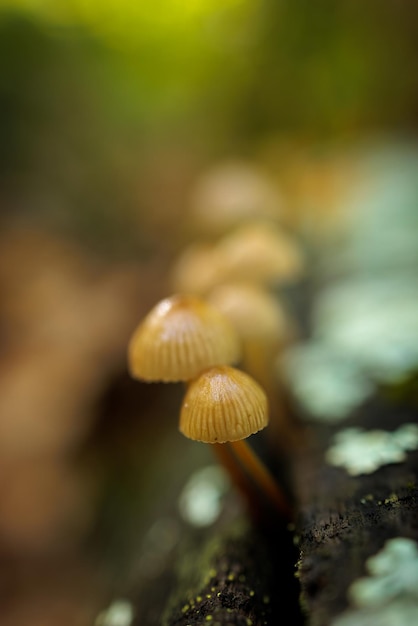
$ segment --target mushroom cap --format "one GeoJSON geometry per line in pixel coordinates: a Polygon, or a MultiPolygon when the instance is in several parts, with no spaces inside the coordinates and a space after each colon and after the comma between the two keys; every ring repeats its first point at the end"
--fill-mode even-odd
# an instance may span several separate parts
{"type": "Polygon", "coordinates": [[[131,375],[135,378],[150,382],[154,381],[169,382],[187,381],[195,377],[203,370],[214,365],[235,363],[240,359],[241,346],[238,334],[230,321],[212,305],[197,296],[175,294],[157,303],[135,330],[130,340],[128,348],[128,364],[131,375]]]}
{"type": "Polygon", "coordinates": [[[203,232],[222,233],[226,229],[245,220],[262,216],[274,218],[281,214],[283,206],[282,194],[276,183],[267,173],[264,169],[255,163],[237,159],[224,161],[209,169],[197,180],[192,192],[190,200],[190,217],[203,232]]]}
{"type": "Polygon", "coordinates": [[[199,295],[203,295],[221,280],[222,274],[222,260],[215,247],[209,243],[201,242],[195,242],[183,249],[174,264],[171,274],[171,283],[174,291],[199,295]]]}
{"type": "Polygon", "coordinates": [[[189,383],[181,408],[179,429],[187,438],[208,443],[221,443],[243,439],[266,427],[268,423],[268,403],[266,394],[260,385],[251,377],[242,371],[230,366],[218,366],[205,370],[195,379],[189,383]]]}
{"type": "Polygon", "coordinates": [[[303,269],[303,261],[300,248],[290,235],[276,224],[262,221],[254,221],[237,228],[220,239],[216,247],[223,264],[224,281],[229,280],[245,280],[265,284],[292,281],[301,277],[303,269]]]}
{"type": "Polygon", "coordinates": [[[256,283],[236,282],[218,285],[208,293],[207,300],[222,312],[233,323],[243,340],[252,339],[277,343],[287,340],[291,328],[289,316],[277,297],[256,283]]]}

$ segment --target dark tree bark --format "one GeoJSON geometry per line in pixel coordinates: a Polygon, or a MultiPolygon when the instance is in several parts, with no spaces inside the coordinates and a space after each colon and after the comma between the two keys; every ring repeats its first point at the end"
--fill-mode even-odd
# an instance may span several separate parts
{"type": "MultiPolygon", "coordinates": [[[[382,466],[371,474],[349,476],[345,470],[331,466],[324,461],[324,452],[337,428],[312,426],[306,439],[307,446],[300,450],[293,464],[299,512],[295,530],[300,555],[297,570],[301,591],[301,604],[309,626],[327,626],[348,607],[347,591],[350,584],[358,578],[366,575],[366,559],[380,551],[388,539],[401,536],[418,541],[418,452],[409,452],[404,462],[382,466]]],[[[344,427],[359,426],[366,429],[396,430],[402,423],[417,423],[417,412],[411,399],[397,400],[384,390],[380,390],[376,397],[349,419],[344,421],[344,427]]]]}
{"type": "Polygon", "coordinates": [[[168,554],[160,575],[138,588],[136,575],[131,578],[130,591],[127,595],[134,605],[136,617],[133,626],[196,626],[202,624],[248,626],[262,626],[279,623],[287,615],[291,615],[291,624],[302,626],[303,620],[299,606],[299,586],[295,576],[295,569],[298,553],[293,541],[293,528],[263,501],[252,494],[248,500],[239,498],[234,490],[226,497],[222,514],[216,523],[206,528],[196,528],[185,522],[173,508],[170,513],[172,520],[174,514],[179,530],[179,539],[174,550],[168,554]]]}
{"type": "MultiPolygon", "coordinates": [[[[117,595],[129,598],[134,608],[134,626],[182,626],[203,624],[249,626],[272,626],[283,622],[308,626],[328,626],[348,608],[347,590],[353,581],[366,574],[366,559],[381,550],[387,539],[400,536],[418,540],[418,451],[409,451],[404,462],[382,466],[371,474],[351,476],[343,469],[328,465],[324,455],[334,434],[343,427],[360,426],[366,429],[396,430],[403,423],[417,422],[416,395],[412,384],[404,388],[380,388],[376,395],[341,424],[331,426],[299,420],[295,425],[300,444],[279,461],[277,451],[262,438],[253,442],[276,475],[289,491],[295,507],[295,523],[290,525],[262,502],[252,499],[243,508],[234,490],[227,496],[223,513],[216,523],[206,528],[194,528],[181,519],[177,505],[178,492],[172,492],[171,500],[163,497],[155,511],[155,521],[167,520],[176,527],[176,545],[158,556],[161,560],[157,572],[146,571],[137,548],[132,547],[132,563],[130,576],[121,581],[117,595]],[[143,564],[136,568],[135,560],[143,564]]],[[[180,439],[186,450],[196,450],[196,444],[180,439]]],[[[214,462],[209,452],[204,448],[205,454],[214,462]]]]}

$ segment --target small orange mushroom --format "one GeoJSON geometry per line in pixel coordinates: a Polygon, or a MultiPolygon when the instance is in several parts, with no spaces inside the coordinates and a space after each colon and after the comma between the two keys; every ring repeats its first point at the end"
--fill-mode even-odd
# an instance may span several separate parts
{"type": "Polygon", "coordinates": [[[223,280],[223,269],[222,260],[216,249],[214,244],[203,242],[194,242],[183,249],[174,263],[170,275],[170,281],[174,291],[203,295],[216,285],[223,280]]]}
{"type": "Polygon", "coordinates": [[[241,345],[238,333],[230,321],[215,307],[198,296],[176,294],[159,302],[148,314],[134,331],[128,346],[128,366],[133,378],[149,382],[184,382],[188,384],[180,417],[180,431],[190,438],[214,443],[215,452],[233,479],[249,496],[252,486],[249,482],[251,477],[287,520],[291,515],[290,508],[284,496],[268,470],[243,439],[265,427],[268,422],[268,403],[266,395],[260,385],[247,374],[230,366],[240,359],[241,345]],[[229,442],[233,455],[227,453],[220,441],[229,442]]]}
{"type": "Polygon", "coordinates": [[[239,337],[231,322],[211,304],[196,296],[175,294],[160,301],[148,314],[135,330],[130,340],[128,348],[128,362],[130,373],[134,378],[150,382],[154,381],[169,382],[187,381],[193,378],[203,370],[213,365],[234,363],[239,360],[241,347],[239,337]]]}
{"type": "MultiPolygon", "coordinates": [[[[189,383],[181,408],[179,429],[186,437],[218,446],[227,443],[243,466],[269,500],[286,519],[291,519],[291,508],[284,494],[269,471],[245,440],[249,436],[265,428],[269,422],[267,397],[261,386],[250,376],[241,370],[226,365],[209,368],[189,383]]],[[[225,455],[220,451],[221,461],[225,455]]]]}
{"type": "Polygon", "coordinates": [[[301,250],[295,239],[275,222],[255,220],[243,224],[221,238],[216,245],[216,251],[222,261],[224,281],[229,280],[243,280],[252,281],[262,285],[269,286],[294,282],[300,279],[304,269],[303,259],[301,250]]]}
{"type": "Polygon", "coordinates": [[[241,440],[265,428],[268,423],[268,403],[266,395],[260,385],[243,371],[229,366],[218,366],[207,369],[195,379],[189,383],[183,403],[180,418],[180,431],[189,438],[207,443],[223,443],[241,440]]]}
{"type": "Polygon", "coordinates": [[[235,159],[219,163],[205,172],[196,181],[190,196],[190,209],[188,217],[197,228],[204,232],[218,235],[248,219],[266,217],[274,219],[281,215],[283,202],[281,191],[274,180],[269,177],[266,171],[256,163],[235,159]]]}

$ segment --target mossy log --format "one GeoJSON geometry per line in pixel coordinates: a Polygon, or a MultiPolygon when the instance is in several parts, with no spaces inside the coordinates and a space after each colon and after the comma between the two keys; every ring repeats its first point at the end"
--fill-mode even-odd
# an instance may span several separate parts
{"type": "MultiPolygon", "coordinates": [[[[283,622],[308,626],[347,626],[340,620],[350,613],[349,589],[353,582],[368,575],[367,560],[381,551],[387,541],[398,536],[418,541],[418,451],[409,450],[403,462],[383,464],[372,472],[353,476],[343,468],[333,466],[327,461],[326,452],[335,434],[345,428],[358,427],[368,430],[396,431],[401,425],[418,422],[416,380],[414,376],[410,384],[378,387],[373,397],[345,418],[343,423],[328,424],[299,418],[295,430],[300,444],[282,457],[284,450],[273,444],[258,450],[279,480],[284,480],[295,506],[294,524],[290,526],[267,509],[236,509],[236,496],[233,491],[226,499],[224,512],[216,523],[203,529],[193,528],[182,520],[177,507],[164,500],[164,510],[157,509],[155,520],[161,516],[175,526],[177,539],[174,548],[159,556],[160,561],[158,574],[135,570],[128,585],[122,585],[119,593],[129,599],[133,608],[132,626],[180,626],[210,624],[216,625],[273,626],[283,622]]],[[[381,621],[381,603],[368,611],[366,616],[349,624],[389,626],[399,622],[381,621]]],[[[403,600],[409,616],[413,611],[414,623],[418,623],[418,601],[406,596],[403,600]]],[[[181,440],[185,450],[195,450],[198,444],[181,440]]],[[[174,490],[172,498],[177,501],[179,493],[174,490]]],[[[293,406],[293,412],[297,417],[299,409],[293,406]]],[[[132,559],[136,558],[133,546],[132,559]]]]}
{"type": "Polygon", "coordinates": [[[201,624],[249,626],[263,626],[277,623],[278,616],[291,615],[293,624],[301,626],[303,622],[299,607],[299,586],[294,574],[298,553],[293,542],[293,532],[284,520],[278,518],[276,512],[259,501],[257,509],[246,508],[234,490],[225,497],[222,514],[214,524],[201,528],[187,524],[178,512],[174,521],[172,509],[170,525],[174,522],[178,539],[173,550],[167,552],[158,577],[153,577],[138,587],[135,575],[131,579],[130,592],[124,594],[133,603],[135,618],[132,626],[197,626],[201,624]]]}
{"type": "MultiPolygon", "coordinates": [[[[277,537],[270,531],[264,532],[250,524],[244,517],[236,520],[216,536],[210,538],[203,544],[189,539],[188,546],[177,570],[177,587],[172,595],[164,612],[162,623],[166,626],[180,626],[206,624],[216,625],[231,624],[239,626],[258,626],[275,623],[277,615],[289,614],[289,605],[295,618],[294,609],[297,604],[296,586],[293,575],[294,552],[289,534],[282,528],[277,528],[277,537]]],[[[296,618],[293,623],[300,623],[296,618]]]]}
{"type": "MultiPolygon", "coordinates": [[[[366,574],[366,560],[380,550],[388,539],[400,536],[418,540],[418,490],[417,486],[418,452],[409,451],[406,461],[383,466],[370,474],[351,476],[343,469],[328,465],[324,455],[332,437],[340,427],[309,424],[305,428],[304,444],[291,456],[291,462],[295,508],[295,525],[289,526],[270,511],[258,509],[258,514],[234,509],[234,494],[226,505],[226,512],[217,523],[206,529],[183,528],[175,550],[170,553],[159,577],[140,589],[136,588],[133,580],[131,597],[135,610],[134,626],[179,626],[208,624],[221,625],[264,626],[278,624],[286,617],[294,625],[329,626],[350,607],[347,592],[352,582],[366,574]]],[[[403,402],[380,389],[376,397],[357,411],[343,425],[394,430],[402,423],[416,421],[416,413],[410,401],[403,402]]]]}

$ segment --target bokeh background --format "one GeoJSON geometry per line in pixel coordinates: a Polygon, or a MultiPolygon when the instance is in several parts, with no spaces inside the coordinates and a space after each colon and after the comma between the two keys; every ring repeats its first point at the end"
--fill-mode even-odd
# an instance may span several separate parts
{"type": "MultiPolygon", "coordinates": [[[[126,368],[126,346],[133,329],[148,309],[173,289],[170,279],[177,257],[190,243],[213,240],[244,219],[260,216],[281,224],[296,236],[309,253],[331,245],[346,197],[364,180],[365,162],[376,176],[409,170],[409,181],[416,180],[418,107],[418,10],[410,0],[333,1],[219,0],[92,1],[0,0],[0,623],[4,626],[90,625],[129,569],[132,546],[139,546],[158,509],[167,500],[167,471],[174,493],[188,472],[185,450],[197,464],[204,462],[173,429],[181,391],[132,382],[126,368]]],[[[142,558],[136,564],[138,581],[158,570],[158,561],[142,558]]],[[[367,198],[359,213],[367,213],[367,198]]]]}

